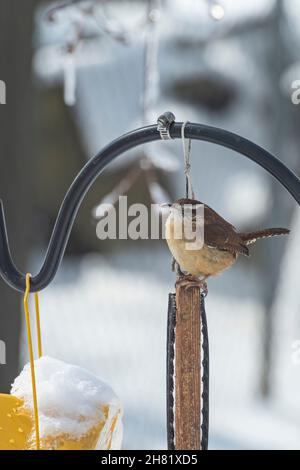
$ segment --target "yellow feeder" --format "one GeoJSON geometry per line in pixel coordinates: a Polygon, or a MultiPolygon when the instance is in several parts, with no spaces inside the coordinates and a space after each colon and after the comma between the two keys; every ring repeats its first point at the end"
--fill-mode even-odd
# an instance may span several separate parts
{"type": "MultiPolygon", "coordinates": [[[[43,429],[40,436],[40,429],[37,388],[39,384],[36,380],[35,366],[50,363],[51,367],[64,367],[68,370],[81,370],[75,366],[70,366],[50,358],[42,357],[38,296],[35,293],[36,321],[38,342],[39,360],[35,362],[33,356],[28,304],[28,296],[30,288],[30,275],[26,276],[26,290],[24,298],[24,302],[29,349],[31,382],[32,388],[32,405],[30,405],[18,391],[18,384],[13,390],[17,396],[4,394],[0,394],[0,450],[31,450],[35,449],[48,450],[86,450],[115,449],[120,446],[120,432],[122,413],[121,407],[115,402],[111,403],[107,397],[103,401],[98,399],[92,420],[84,414],[77,416],[75,409],[72,414],[64,416],[63,411],[55,407],[44,410],[42,416],[44,420],[60,420],[65,417],[75,423],[75,429],[78,425],[84,432],[74,432],[74,424],[71,431],[67,431],[62,428],[54,432],[43,429]]],[[[104,384],[99,381],[95,383],[101,388],[104,384]]],[[[21,375],[28,372],[26,367],[21,375]]],[[[85,375],[88,372],[81,369],[85,375]]]]}
{"type": "Polygon", "coordinates": [[[29,437],[32,431],[32,420],[29,415],[22,411],[23,401],[11,395],[4,394],[0,394],[0,450],[21,450],[26,448],[29,437]]]}
{"type": "MultiPolygon", "coordinates": [[[[34,437],[35,433],[34,420],[29,411],[24,408],[24,402],[13,395],[0,394],[0,450],[32,450],[36,448],[36,445],[34,437]]],[[[113,438],[121,419],[121,410],[114,410],[108,405],[103,406],[100,414],[102,417],[96,425],[92,427],[82,436],[78,438],[66,433],[46,437],[40,439],[40,449],[49,450],[83,450],[108,449],[112,449],[113,438]]]]}

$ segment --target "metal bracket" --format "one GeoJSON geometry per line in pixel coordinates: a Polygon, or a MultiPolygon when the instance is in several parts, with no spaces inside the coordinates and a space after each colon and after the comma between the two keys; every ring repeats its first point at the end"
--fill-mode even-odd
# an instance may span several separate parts
{"type": "Polygon", "coordinates": [[[168,140],[172,138],[169,131],[171,125],[175,120],[175,115],[171,112],[168,111],[158,117],[157,124],[157,129],[160,134],[161,139],[164,140],[168,140]]]}

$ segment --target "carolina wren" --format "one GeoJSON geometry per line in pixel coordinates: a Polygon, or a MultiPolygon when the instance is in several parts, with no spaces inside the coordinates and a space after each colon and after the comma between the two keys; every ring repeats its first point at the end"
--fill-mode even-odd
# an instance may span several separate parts
{"type": "Polygon", "coordinates": [[[202,203],[199,201],[185,198],[177,200],[174,204],[170,205],[170,213],[166,221],[166,239],[170,250],[180,269],[185,271],[190,275],[200,278],[204,282],[208,277],[217,275],[234,264],[239,254],[249,256],[248,246],[260,239],[289,233],[289,229],[279,228],[272,228],[250,233],[238,233],[234,227],[211,208],[203,203],[204,213],[201,218],[197,213],[197,209],[202,203]],[[202,228],[203,238],[201,248],[192,249],[188,244],[192,241],[185,237],[187,225],[192,225],[194,234],[202,228]],[[180,239],[176,234],[182,234],[180,239]],[[185,208],[190,208],[190,211],[186,211],[185,208]]]}

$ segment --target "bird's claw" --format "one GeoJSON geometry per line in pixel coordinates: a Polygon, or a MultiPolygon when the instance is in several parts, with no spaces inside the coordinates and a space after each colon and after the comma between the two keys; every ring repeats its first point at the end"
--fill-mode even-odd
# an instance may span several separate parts
{"type": "Polygon", "coordinates": [[[207,284],[204,280],[199,279],[197,276],[189,275],[182,275],[178,277],[178,278],[175,285],[178,286],[184,287],[184,289],[188,289],[194,287],[198,287],[202,296],[206,297],[208,293],[208,289],[207,284]]]}

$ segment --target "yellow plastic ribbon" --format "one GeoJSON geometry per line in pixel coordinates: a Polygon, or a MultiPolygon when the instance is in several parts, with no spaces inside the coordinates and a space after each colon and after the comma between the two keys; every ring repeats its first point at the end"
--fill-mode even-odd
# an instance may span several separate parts
{"type": "Polygon", "coordinates": [[[42,354],[42,344],[41,333],[40,316],[39,301],[38,292],[35,292],[34,295],[35,300],[36,320],[37,341],[38,347],[38,357],[41,358],[42,354]]]}
{"type": "MultiPolygon", "coordinates": [[[[24,306],[26,323],[26,327],[28,343],[29,356],[30,362],[31,376],[33,399],[34,414],[34,418],[36,441],[36,449],[39,450],[40,448],[39,417],[38,416],[38,406],[36,384],[34,362],[34,356],[32,339],[30,321],[30,316],[28,304],[28,299],[30,291],[30,274],[26,274],[26,288],[24,296],[24,306]]],[[[42,355],[42,344],[41,337],[40,318],[39,305],[38,294],[36,291],[35,296],[36,322],[37,335],[38,349],[38,353],[39,359],[42,355]]]]}

